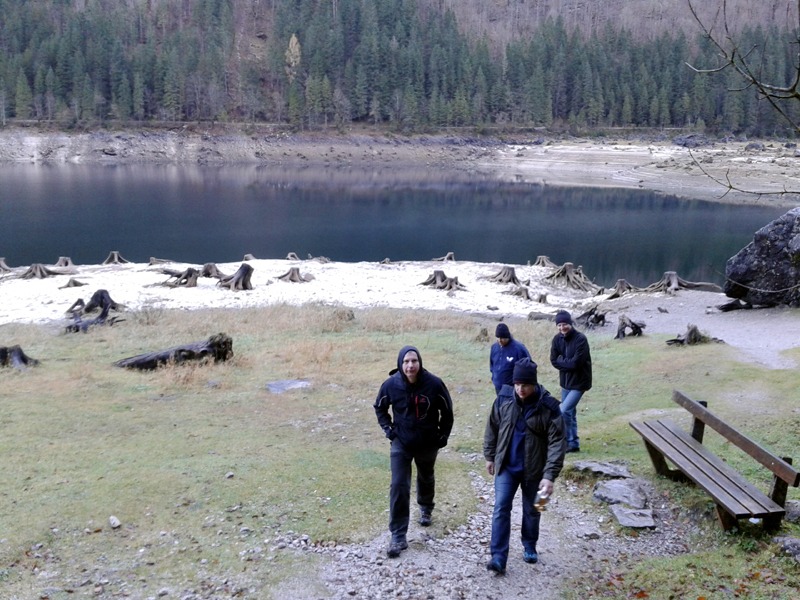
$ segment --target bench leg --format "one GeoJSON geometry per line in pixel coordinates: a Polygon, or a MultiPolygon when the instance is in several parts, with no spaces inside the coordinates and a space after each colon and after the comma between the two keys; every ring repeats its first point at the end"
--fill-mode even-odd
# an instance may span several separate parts
{"type": "Polygon", "coordinates": [[[736,518],[725,510],[723,507],[717,504],[716,509],[717,516],[721,526],[725,531],[729,530],[736,526],[737,526],[738,522],[736,518]]]}
{"type": "Polygon", "coordinates": [[[762,522],[764,530],[769,531],[774,531],[780,528],[782,517],[778,516],[768,516],[763,518],[762,522]]]}
{"type": "Polygon", "coordinates": [[[670,469],[662,453],[648,442],[644,440],[645,445],[654,467],[656,473],[675,481],[686,482],[690,481],[681,471],[674,469],[670,469]]]}

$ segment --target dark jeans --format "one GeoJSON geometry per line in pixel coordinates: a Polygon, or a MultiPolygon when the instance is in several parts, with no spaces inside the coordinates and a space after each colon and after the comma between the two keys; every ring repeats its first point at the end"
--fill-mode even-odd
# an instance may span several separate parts
{"type": "Polygon", "coordinates": [[[539,534],[540,514],[533,505],[539,482],[525,483],[522,474],[514,475],[503,469],[495,478],[495,501],[493,515],[490,550],[492,557],[500,560],[501,564],[505,567],[508,557],[511,525],[511,515],[513,500],[518,488],[522,487],[522,516],[521,539],[525,551],[535,552],[539,534]]]}
{"type": "Polygon", "coordinates": [[[390,460],[391,464],[390,509],[389,529],[393,540],[405,539],[409,523],[409,510],[411,485],[412,461],[416,464],[417,477],[416,481],[417,503],[422,508],[426,508],[432,511],[434,507],[435,481],[434,470],[438,449],[413,450],[406,447],[397,438],[391,442],[390,460]]]}

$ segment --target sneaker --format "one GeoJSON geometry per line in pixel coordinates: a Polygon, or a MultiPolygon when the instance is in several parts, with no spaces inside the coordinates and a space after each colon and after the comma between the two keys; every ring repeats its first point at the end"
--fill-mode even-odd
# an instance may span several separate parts
{"type": "Polygon", "coordinates": [[[524,550],[523,557],[524,562],[531,564],[534,564],[538,562],[538,555],[536,551],[529,552],[524,550]]]}
{"type": "Polygon", "coordinates": [[[430,509],[420,508],[419,525],[425,527],[429,527],[432,523],[432,513],[430,509]]]}
{"type": "Polygon", "coordinates": [[[501,562],[499,558],[493,557],[486,565],[487,570],[495,572],[498,575],[504,575],[506,570],[505,566],[501,562]]]}
{"type": "Polygon", "coordinates": [[[395,558],[399,556],[403,550],[407,549],[408,545],[406,539],[400,540],[392,540],[387,550],[387,556],[390,558],[395,558]]]}

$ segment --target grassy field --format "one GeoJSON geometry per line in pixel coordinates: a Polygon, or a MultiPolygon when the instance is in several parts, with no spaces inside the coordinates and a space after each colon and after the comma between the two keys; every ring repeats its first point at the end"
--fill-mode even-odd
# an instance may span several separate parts
{"type": "MultiPolygon", "coordinates": [[[[475,468],[469,457],[481,452],[483,428],[494,395],[488,371],[488,350],[496,322],[486,318],[437,312],[278,306],[253,310],[180,312],[148,311],[126,315],[126,322],[80,334],[65,334],[58,325],[0,325],[0,345],[18,344],[41,365],[23,372],[3,368],[0,405],[0,598],[149,597],[165,590],[196,593],[204,597],[270,598],[298,568],[313,579],[315,557],[280,550],[278,541],[307,536],[311,543],[360,542],[386,533],[389,471],[388,443],[377,425],[371,402],[404,344],[417,345],[425,366],[445,380],[454,399],[456,423],[451,441],[437,465],[438,531],[459,526],[476,505],[468,473],[475,468]],[[233,337],[235,357],[228,363],[171,367],[145,373],[115,368],[114,360],[204,339],[221,331],[233,337]],[[303,380],[311,385],[275,395],[266,385],[281,380],[303,380]],[[122,523],[117,529],[108,524],[111,515],[122,523]]],[[[796,406],[796,374],[737,363],[726,346],[669,347],[657,336],[616,341],[606,332],[590,334],[596,383],[580,405],[582,449],[592,459],[625,461],[637,475],[653,476],[643,445],[627,421],[656,412],[671,412],[688,423],[669,399],[673,388],[709,402],[710,408],[780,455],[797,455],[800,414],[796,406]]],[[[722,590],[746,590],[751,598],[785,598],[800,581],[797,564],[776,555],[776,547],[755,529],[698,540],[703,553],[639,564],[607,579],[579,580],[583,594],[607,597],[729,597],[722,590]]],[[[556,395],[558,378],[548,361],[552,324],[521,321],[510,326],[540,364],[540,381],[556,395]]],[[[764,489],[769,485],[766,471],[710,434],[708,444],[764,489]]],[[[713,519],[710,502],[701,492],[660,480],[661,486],[709,521],[713,519]]],[[[800,534],[797,525],[785,525],[782,533],[800,534]]]]}

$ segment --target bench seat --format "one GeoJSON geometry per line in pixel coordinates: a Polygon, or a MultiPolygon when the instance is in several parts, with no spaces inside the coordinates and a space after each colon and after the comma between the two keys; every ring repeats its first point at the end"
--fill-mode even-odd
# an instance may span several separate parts
{"type": "Polygon", "coordinates": [[[664,419],[630,423],[633,429],[642,436],[657,472],[673,479],[688,479],[707,491],[717,505],[717,513],[723,528],[728,529],[736,524],[737,519],[748,518],[762,518],[766,524],[778,523],[785,515],[785,509],[745,479],[671,420],[664,419]],[[664,457],[677,467],[678,471],[668,468],[664,457]]]}

